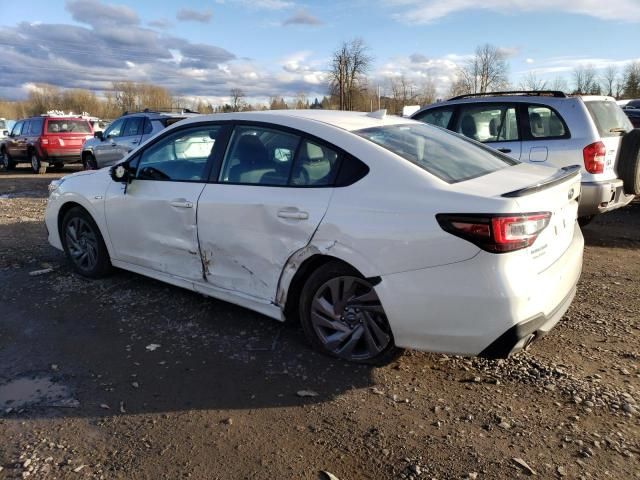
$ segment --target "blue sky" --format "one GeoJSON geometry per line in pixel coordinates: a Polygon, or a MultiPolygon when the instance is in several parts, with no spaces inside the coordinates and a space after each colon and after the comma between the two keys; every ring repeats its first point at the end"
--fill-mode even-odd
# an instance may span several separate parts
{"type": "Polygon", "coordinates": [[[474,0],[365,0],[315,1],[281,0],[225,0],[166,2],[147,0],[31,0],[27,2],[3,2],[0,18],[0,45],[4,53],[0,61],[0,97],[23,98],[34,83],[45,82],[64,87],[83,87],[100,91],[109,88],[111,80],[147,81],[164,85],[177,95],[206,97],[213,102],[224,102],[231,88],[238,86],[257,101],[273,95],[292,96],[301,91],[312,97],[325,93],[325,76],[331,53],[342,41],[362,36],[375,60],[370,73],[371,81],[385,88],[391,78],[403,75],[418,85],[430,78],[444,95],[458,68],[479,44],[489,42],[503,49],[509,56],[511,82],[516,86],[526,73],[533,70],[538,77],[551,81],[561,75],[571,84],[571,72],[576,66],[590,64],[599,69],[613,63],[621,69],[630,61],[640,60],[640,0],[535,0],[484,0],[481,4],[474,0]]]}

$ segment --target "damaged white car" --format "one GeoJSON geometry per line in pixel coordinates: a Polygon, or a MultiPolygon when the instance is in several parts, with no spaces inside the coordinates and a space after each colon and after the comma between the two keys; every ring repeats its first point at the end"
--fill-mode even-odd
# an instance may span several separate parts
{"type": "Polygon", "coordinates": [[[386,115],[307,110],[240,113],[204,116],[182,121],[155,136],[114,167],[74,174],[51,183],[46,218],[50,244],[64,250],[74,269],[82,275],[99,278],[115,266],[249,308],[279,320],[299,318],[310,343],[325,353],[356,362],[381,363],[393,357],[400,347],[468,355],[507,356],[553,328],[571,303],[582,266],[583,238],[576,221],[580,184],[579,167],[558,169],[520,163],[470,140],[419,122],[386,115]]]}

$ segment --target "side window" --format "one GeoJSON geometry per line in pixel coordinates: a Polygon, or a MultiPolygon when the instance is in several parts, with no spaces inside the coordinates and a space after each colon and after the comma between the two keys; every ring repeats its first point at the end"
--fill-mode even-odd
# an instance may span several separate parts
{"type": "Polygon", "coordinates": [[[294,163],[290,184],[296,186],[325,186],[333,184],[337,172],[338,164],[338,154],[333,150],[307,140],[303,140],[294,163]]]}
{"type": "Polygon", "coordinates": [[[234,130],[223,164],[219,181],[225,183],[234,183],[256,185],[287,185],[291,171],[295,154],[300,140],[298,136],[280,131],[260,127],[238,126],[234,130]]]}
{"type": "Polygon", "coordinates": [[[119,137],[125,121],[125,119],[118,119],[111,124],[104,133],[104,137],[106,138],[110,138],[119,137]]]}
{"type": "Polygon", "coordinates": [[[144,118],[142,117],[134,117],[127,119],[127,120],[120,136],[137,136],[142,134],[142,129],[144,118]]]}
{"type": "Polygon", "coordinates": [[[413,118],[422,122],[444,128],[447,128],[453,114],[454,110],[452,106],[451,108],[442,108],[432,109],[418,114],[413,118]]]}
{"type": "Polygon", "coordinates": [[[528,114],[530,131],[531,137],[536,139],[565,137],[567,132],[563,121],[554,111],[547,107],[543,106],[528,105],[528,114]]]}
{"type": "Polygon", "coordinates": [[[161,139],[152,145],[143,152],[137,169],[136,178],[143,180],[179,181],[205,181],[207,163],[213,149],[217,137],[221,130],[221,126],[200,126],[181,130],[161,139]]]}
{"type": "Polygon", "coordinates": [[[22,135],[30,135],[30,128],[31,122],[29,121],[25,121],[25,122],[22,129],[22,135]]]}
{"type": "Polygon", "coordinates": [[[12,136],[16,136],[21,134],[21,131],[24,124],[24,122],[19,122],[15,124],[11,132],[12,136]]]}
{"type": "Polygon", "coordinates": [[[37,119],[32,119],[30,122],[30,130],[29,130],[32,135],[41,135],[44,122],[44,118],[39,118],[37,119]]]}
{"type": "Polygon", "coordinates": [[[516,110],[515,106],[494,104],[480,106],[468,105],[462,106],[454,126],[453,130],[477,141],[484,142],[518,141],[519,137],[518,132],[516,110]]]}

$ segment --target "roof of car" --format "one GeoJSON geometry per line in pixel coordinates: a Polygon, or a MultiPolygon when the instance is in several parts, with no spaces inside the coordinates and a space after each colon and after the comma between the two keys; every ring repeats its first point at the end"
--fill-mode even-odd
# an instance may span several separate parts
{"type": "Polygon", "coordinates": [[[383,115],[377,112],[372,113],[364,112],[353,112],[333,110],[318,110],[307,109],[303,110],[278,110],[242,112],[206,115],[202,115],[186,120],[180,124],[204,121],[239,120],[247,121],[280,123],[279,122],[290,123],[291,119],[296,119],[301,125],[305,122],[317,122],[326,124],[349,131],[351,131],[373,127],[414,122],[412,120],[392,115],[383,115]]]}

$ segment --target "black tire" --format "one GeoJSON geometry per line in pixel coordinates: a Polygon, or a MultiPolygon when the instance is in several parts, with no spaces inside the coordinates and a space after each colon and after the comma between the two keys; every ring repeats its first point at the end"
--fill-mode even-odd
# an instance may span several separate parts
{"type": "Polygon", "coordinates": [[[16,166],[16,163],[12,160],[11,156],[5,151],[4,147],[0,153],[1,164],[2,163],[7,171],[14,170],[16,166]]]}
{"type": "Polygon", "coordinates": [[[91,278],[99,278],[109,274],[112,268],[109,254],[98,226],[86,210],[80,207],[74,207],[67,212],[62,221],[60,234],[64,250],[67,258],[76,272],[83,276],[91,278]]]}
{"type": "MultiPolygon", "coordinates": [[[[339,261],[332,261],[319,268],[309,276],[303,288],[300,299],[299,310],[301,323],[305,336],[314,348],[321,353],[356,363],[374,365],[385,365],[397,358],[403,352],[395,344],[389,324],[372,285],[354,269],[339,261]],[[353,308],[341,300],[335,299],[332,303],[340,305],[333,309],[334,320],[330,320],[330,324],[341,326],[334,334],[325,336],[325,327],[316,320],[318,316],[317,301],[332,282],[341,281],[341,279],[353,279],[352,285],[346,293],[346,282],[341,289],[345,298],[350,297],[361,307],[363,313],[355,313],[353,308]],[[372,333],[382,332],[384,336],[376,335],[376,347],[371,354],[366,337],[372,338],[372,333]],[[343,333],[343,338],[333,341],[337,347],[332,348],[326,344],[328,337],[333,337],[343,333]],[[364,300],[365,295],[373,295],[377,303],[366,304],[370,299],[364,300]],[[353,346],[348,353],[340,353],[347,350],[346,345],[353,340],[353,346]],[[355,294],[358,288],[360,293],[367,292],[368,287],[368,292],[359,297],[355,294]],[[371,322],[375,322],[375,328],[370,327],[371,322]],[[359,336],[353,333],[360,329],[359,336]],[[386,341],[377,341],[382,337],[386,341]],[[345,318],[350,313],[350,319],[345,318]]],[[[356,312],[361,312],[356,308],[356,312]]]]}
{"type": "Polygon", "coordinates": [[[49,164],[41,160],[39,156],[36,151],[31,151],[29,155],[31,166],[33,173],[38,174],[45,174],[49,164]]]}
{"type": "Polygon", "coordinates": [[[52,164],[51,167],[52,168],[56,171],[62,171],[64,167],[64,164],[62,163],[54,163],[56,164],[52,164]]]}
{"type": "Polygon", "coordinates": [[[640,195],[640,129],[634,129],[623,136],[621,143],[618,164],[618,174],[624,183],[624,192],[629,195],[640,195]]]}
{"type": "Polygon", "coordinates": [[[588,216],[578,217],[578,222],[580,227],[584,227],[590,224],[595,217],[595,215],[590,215],[588,216]]]}
{"type": "Polygon", "coordinates": [[[95,170],[98,168],[96,160],[94,156],[90,153],[85,153],[82,158],[82,161],[84,170],[95,170]]]}

